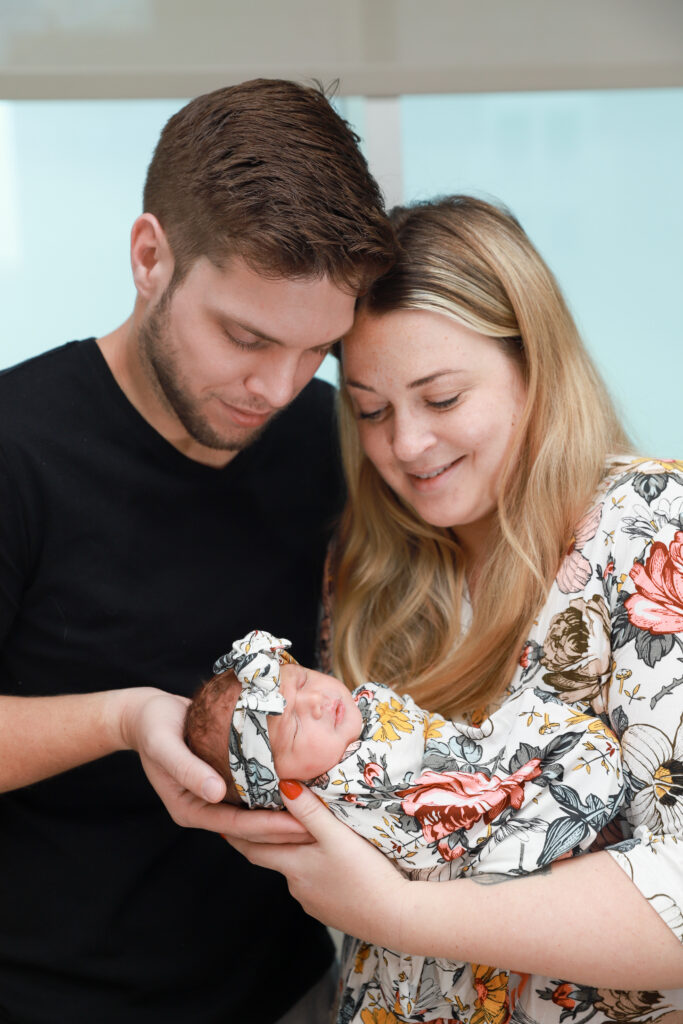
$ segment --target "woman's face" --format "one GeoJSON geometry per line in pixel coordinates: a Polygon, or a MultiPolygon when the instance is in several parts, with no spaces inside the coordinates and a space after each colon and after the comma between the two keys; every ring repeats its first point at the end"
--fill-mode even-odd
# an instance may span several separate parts
{"type": "Polygon", "coordinates": [[[362,447],[386,483],[430,525],[453,528],[465,548],[476,554],[486,541],[497,500],[500,476],[525,401],[525,385],[518,365],[500,343],[434,312],[402,310],[377,316],[361,312],[343,346],[343,373],[358,423],[362,447]]]}

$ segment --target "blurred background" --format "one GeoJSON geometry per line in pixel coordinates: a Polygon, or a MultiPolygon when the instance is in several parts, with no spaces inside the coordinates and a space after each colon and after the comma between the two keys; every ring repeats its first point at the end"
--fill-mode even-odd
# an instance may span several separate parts
{"type": "MultiPolygon", "coordinates": [[[[683,1],[679,0],[425,0],[348,0],[342,5],[305,0],[0,0],[0,368],[70,339],[106,333],[129,316],[134,296],[128,261],[128,230],[140,211],[144,173],[162,125],[188,98],[213,88],[258,76],[337,82],[335,104],[354,127],[390,205],[454,191],[500,199],[516,214],[558,277],[583,334],[640,449],[664,457],[683,457],[683,202],[683,1]]],[[[321,373],[334,380],[335,364],[328,362],[321,373]]]]}

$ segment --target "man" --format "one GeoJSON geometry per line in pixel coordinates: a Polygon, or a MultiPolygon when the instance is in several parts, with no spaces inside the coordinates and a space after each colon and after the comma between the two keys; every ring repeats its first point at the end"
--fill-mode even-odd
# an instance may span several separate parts
{"type": "Polygon", "coordinates": [[[350,130],[319,91],[286,82],[259,80],[197,98],[168,121],[149,167],[142,214],[131,229],[131,262],[137,295],[131,319],[105,337],[68,344],[0,375],[0,834],[0,1020],[36,1024],[272,1022],[311,1019],[292,1010],[326,973],[333,957],[326,933],[291,901],[279,876],[252,867],[215,833],[302,842],[304,831],[286,816],[244,815],[222,804],[224,782],[181,743],[186,701],[230,639],[263,620],[293,640],[305,664],[313,655],[322,559],[341,496],[329,386],[311,379],[325,354],[352,324],[355,297],[393,258],[393,238],[378,191],[350,130]]]}

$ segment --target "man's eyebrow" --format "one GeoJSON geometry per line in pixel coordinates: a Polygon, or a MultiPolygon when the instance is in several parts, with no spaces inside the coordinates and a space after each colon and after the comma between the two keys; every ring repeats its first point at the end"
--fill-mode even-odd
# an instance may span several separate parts
{"type": "MultiPolygon", "coordinates": [[[[216,316],[224,328],[227,329],[232,325],[237,326],[260,339],[278,346],[282,346],[286,343],[278,339],[268,335],[249,323],[227,316],[220,312],[216,311],[216,316]]],[[[337,344],[341,343],[342,339],[341,337],[329,342],[324,342],[312,348],[332,347],[337,344]]]]}

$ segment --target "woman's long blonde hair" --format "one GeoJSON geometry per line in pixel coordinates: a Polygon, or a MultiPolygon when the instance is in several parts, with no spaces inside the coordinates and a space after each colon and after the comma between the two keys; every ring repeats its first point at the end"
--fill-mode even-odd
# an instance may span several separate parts
{"type": "Polygon", "coordinates": [[[496,526],[484,564],[478,564],[471,627],[461,631],[462,596],[466,565],[454,532],[427,524],[385,484],[361,448],[355,415],[343,385],[340,394],[341,439],[349,495],[336,547],[333,657],[335,671],[351,686],[371,678],[413,695],[419,704],[450,716],[490,705],[509,685],[531,624],[543,604],[578,521],[600,482],[608,454],[631,450],[604,385],[584,347],[554,277],[510,212],[470,196],[456,196],[395,211],[392,215],[402,251],[394,268],[374,284],[361,306],[371,316],[407,309],[437,312],[500,342],[519,361],[528,395],[500,482],[496,526]]]}

